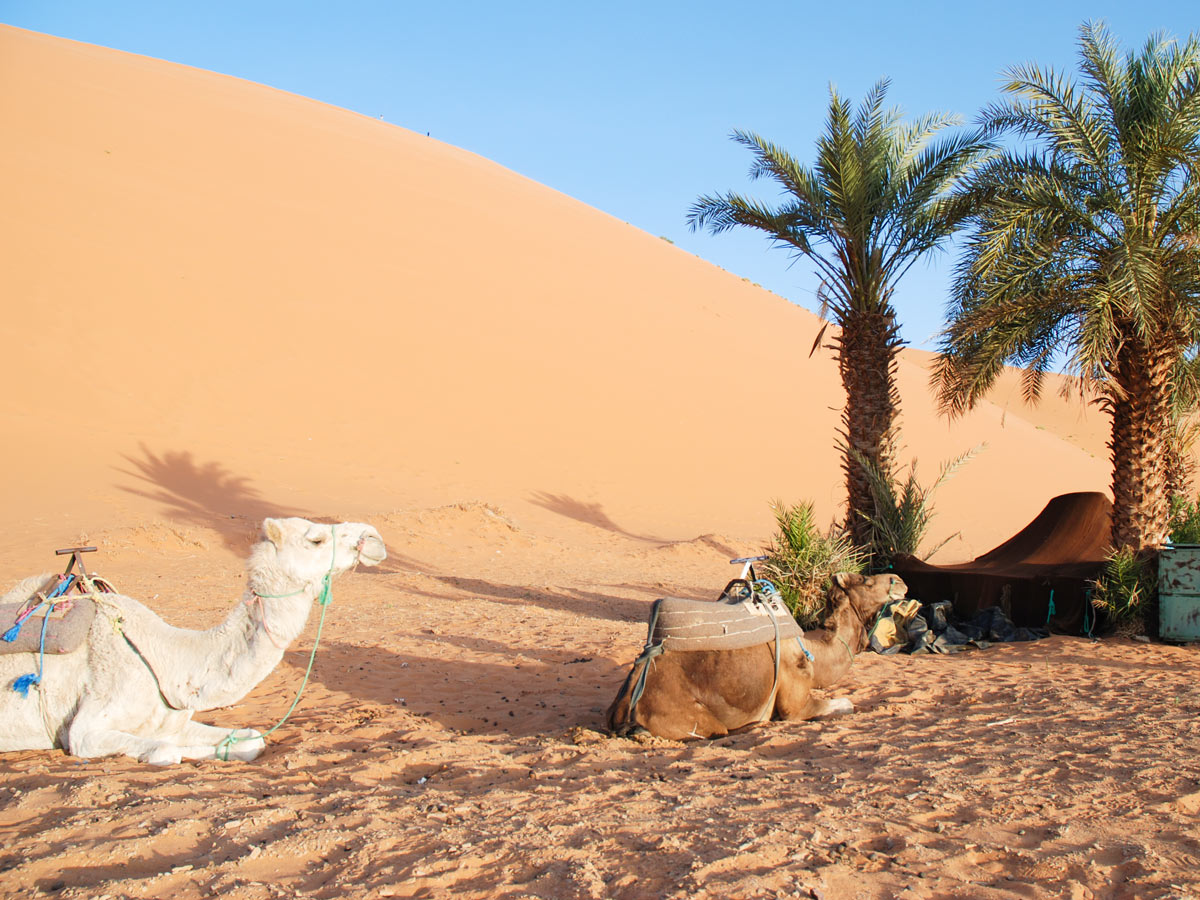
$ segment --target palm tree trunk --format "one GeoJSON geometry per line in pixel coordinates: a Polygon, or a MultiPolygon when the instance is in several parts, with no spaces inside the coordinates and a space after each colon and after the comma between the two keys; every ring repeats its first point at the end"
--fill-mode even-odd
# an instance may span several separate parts
{"type": "Polygon", "coordinates": [[[875,313],[856,313],[842,324],[842,331],[837,340],[840,375],[847,399],[842,419],[844,448],[843,470],[846,476],[848,499],[846,530],[857,545],[866,546],[870,541],[869,523],[863,517],[874,513],[874,500],[867,472],[849,451],[852,447],[890,476],[894,466],[894,430],[899,411],[899,395],[895,385],[897,356],[902,346],[894,314],[888,311],[875,313]]]}
{"type": "Polygon", "coordinates": [[[1188,498],[1192,493],[1192,480],[1195,467],[1192,454],[1196,433],[1194,422],[1190,419],[1181,419],[1177,411],[1173,417],[1173,426],[1165,465],[1166,471],[1166,486],[1167,496],[1173,500],[1175,497],[1188,498]]]}
{"type": "Polygon", "coordinates": [[[1153,347],[1136,346],[1130,340],[1119,352],[1112,378],[1123,395],[1111,401],[1112,426],[1109,445],[1113,464],[1112,492],[1113,502],[1112,541],[1114,548],[1130,548],[1144,556],[1155,552],[1167,539],[1170,519],[1168,484],[1172,426],[1171,405],[1173,390],[1172,376],[1175,359],[1169,351],[1153,347]]]}

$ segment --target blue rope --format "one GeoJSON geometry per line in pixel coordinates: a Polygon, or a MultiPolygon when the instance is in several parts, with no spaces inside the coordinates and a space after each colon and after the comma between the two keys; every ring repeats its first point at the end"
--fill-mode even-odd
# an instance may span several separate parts
{"type": "Polygon", "coordinates": [[[55,600],[67,592],[75,580],[75,575],[61,579],[54,590],[45,601],[32,608],[11,628],[2,636],[5,641],[12,642],[16,640],[24,623],[41,609],[46,608],[41,629],[39,650],[38,671],[20,676],[13,681],[12,688],[24,698],[28,698],[30,687],[41,683],[44,669],[45,644],[51,615],[55,606],[55,600]]]}
{"type": "Polygon", "coordinates": [[[44,617],[41,631],[38,672],[20,676],[13,682],[12,689],[21,694],[22,698],[27,698],[31,687],[41,683],[44,669],[45,644],[50,615],[53,610],[54,604],[51,600],[34,609],[39,609],[44,606],[48,606],[44,617]]]}
{"type": "Polygon", "coordinates": [[[778,589],[772,582],[766,579],[756,579],[752,584],[752,588],[755,592],[768,595],[778,594],[778,589]]]}
{"type": "Polygon", "coordinates": [[[797,642],[805,657],[811,662],[815,662],[814,656],[804,643],[801,637],[796,637],[797,642]]]}
{"type": "Polygon", "coordinates": [[[1051,587],[1050,593],[1046,623],[1049,624],[1050,620],[1056,613],[1056,609],[1054,601],[1054,589],[1051,587]]]}
{"type": "MultiPolygon", "coordinates": [[[[23,615],[19,617],[14,625],[3,634],[0,638],[7,642],[15,642],[24,623],[36,613],[45,603],[31,608],[23,615]]],[[[76,578],[75,574],[65,578],[61,577],[57,586],[46,599],[52,601],[66,593],[74,582],[76,578]]]]}

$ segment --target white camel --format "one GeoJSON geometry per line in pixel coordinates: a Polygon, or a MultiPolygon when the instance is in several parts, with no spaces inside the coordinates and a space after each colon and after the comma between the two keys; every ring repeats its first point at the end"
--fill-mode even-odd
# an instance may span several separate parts
{"type": "MultiPolygon", "coordinates": [[[[265,519],[262,541],[254,546],[247,563],[247,585],[242,599],[223,623],[205,632],[171,627],[140,602],[118,594],[97,594],[97,612],[83,646],[71,652],[44,656],[43,678],[25,696],[13,689],[14,679],[38,669],[38,653],[0,655],[0,751],[61,748],[79,757],[98,757],[123,753],[150,764],[167,765],[186,759],[256,758],[266,746],[260,733],[252,729],[229,730],[190,721],[194,712],[234,704],[264,679],[280,661],[287,646],[299,636],[326,581],[358,564],[375,565],[387,558],[383,542],[375,528],[361,523],[318,524],[299,518],[265,519]]],[[[37,576],[9,591],[0,602],[23,601],[53,576],[37,576]]]]}

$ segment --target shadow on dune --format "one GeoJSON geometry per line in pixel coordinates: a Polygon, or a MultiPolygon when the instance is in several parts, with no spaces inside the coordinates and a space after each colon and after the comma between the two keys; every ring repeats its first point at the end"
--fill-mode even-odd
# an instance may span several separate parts
{"type": "Polygon", "coordinates": [[[262,497],[247,478],[233,474],[216,461],[201,463],[195,460],[190,451],[166,451],[160,456],[142,444],[141,457],[125,456],[132,469],[117,469],[123,474],[138,479],[145,487],[118,486],[121,490],[163,504],[165,515],[181,523],[216,530],[230,549],[241,553],[246,547],[247,524],[254,529],[266,517],[304,516],[312,518],[303,511],[270,502],[262,497]]]}
{"type": "MultiPolygon", "coordinates": [[[[413,585],[403,587],[405,592],[434,599],[464,602],[463,593],[516,606],[534,606],[575,615],[620,622],[644,621],[649,607],[645,602],[612,595],[566,587],[555,590],[497,583],[475,578],[435,575],[432,579],[445,585],[456,592],[429,591],[413,585]]],[[[652,589],[644,589],[648,595],[652,589]]]]}
{"type": "Polygon", "coordinates": [[[587,503],[562,494],[554,494],[543,491],[535,491],[531,496],[531,502],[545,509],[571,519],[620,535],[648,543],[663,544],[674,543],[668,539],[647,535],[633,533],[617,525],[608,515],[600,503],[587,503]]]}
{"type": "MultiPolygon", "coordinates": [[[[382,576],[409,575],[428,571],[429,566],[418,559],[396,552],[393,547],[393,542],[388,541],[385,535],[385,543],[388,555],[386,559],[380,563],[370,567],[361,565],[354,570],[357,575],[377,577],[382,576]]],[[[315,521],[327,521],[321,519],[315,521]]]]}

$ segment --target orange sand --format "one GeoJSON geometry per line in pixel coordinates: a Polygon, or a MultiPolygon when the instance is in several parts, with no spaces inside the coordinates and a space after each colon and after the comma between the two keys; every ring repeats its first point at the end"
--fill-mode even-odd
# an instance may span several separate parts
{"type": "MultiPolygon", "coordinates": [[[[845,690],[860,711],[835,723],[776,725],[708,744],[633,743],[601,735],[602,714],[641,643],[649,602],[665,593],[710,598],[731,574],[725,559],[760,548],[772,529],[769,499],[811,499],[832,520],[843,492],[833,438],[842,398],[830,353],[807,354],[819,326],[813,315],[621,222],[466,152],[356,114],[219,75],[0,26],[0,166],[6,174],[2,278],[8,339],[0,363],[5,468],[0,583],[55,566],[54,547],[97,544],[93,567],[180,626],[213,625],[240,593],[241,560],[263,515],[292,514],[375,523],[393,554],[383,568],[350,574],[337,586],[313,680],[300,708],[257,762],[150,769],[123,758],[83,762],[55,753],[7,753],[0,777],[0,897],[233,897],[1184,897],[1199,884],[1193,823],[1200,804],[1193,649],[1064,638],[950,658],[861,658],[845,690]]],[[[1019,529],[1056,493],[1107,488],[1103,420],[1078,403],[1054,400],[1031,412],[1003,385],[992,404],[953,424],[935,416],[921,353],[901,362],[904,449],[930,480],[944,460],[985,441],[988,447],[939,492],[932,539],[962,529],[940,559],[969,559],[1019,529]]],[[[316,621],[249,699],[206,720],[264,727],[283,714],[306,663],[316,621]]]]}

